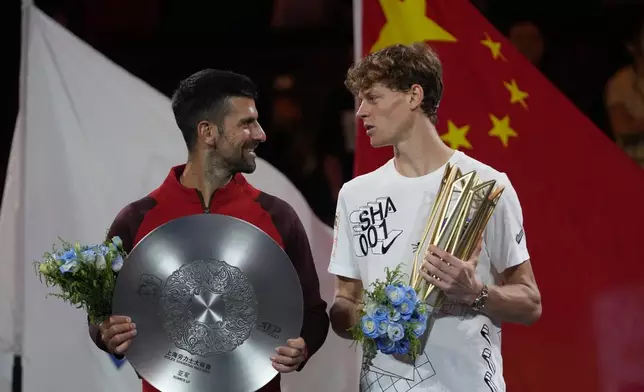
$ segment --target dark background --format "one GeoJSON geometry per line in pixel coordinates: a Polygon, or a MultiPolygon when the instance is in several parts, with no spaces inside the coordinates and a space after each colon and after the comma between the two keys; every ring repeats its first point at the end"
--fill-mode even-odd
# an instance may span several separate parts
{"type": "MultiPolygon", "coordinates": [[[[166,95],[170,95],[180,79],[202,68],[224,68],[247,74],[259,84],[262,93],[258,105],[262,123],[269,140],[257,152],[287,175],[302,192],[320,218],[328,223],[332,221],[339,184],[351,178],[352,148],[342,135],[341,112],[353,110],[353,99],[343,88],[344,75],[352,60],[352,2],[348,0],[182,0],[35,0],[37,6],[114,61],[166,95]]],[[[603,101],[605,83],[618,69],[632,61],[622,41],[644,9],[644,1],[561,0],[557,1],[488,0],[472,2],[504,35],[515,22],[530,20],[539,26],[544,38],[545,52],[540,69],[566,96],[602,130],[611,137],[603,101]]],[[[8,102],[3,125],[0,165],[6,168],[17,113],[20,51],[20,1],[9,0],[2,3],[4,64],[3,80],[8,102]]]]}

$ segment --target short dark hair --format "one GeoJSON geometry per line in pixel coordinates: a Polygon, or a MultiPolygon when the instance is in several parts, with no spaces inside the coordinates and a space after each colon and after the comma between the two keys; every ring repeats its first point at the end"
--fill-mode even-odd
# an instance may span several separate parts
{"type": "Polygon", "coordinates": [[[413,84],[419,84],[423,89],[425,95],[420,107],[435,125],[437,121],[437,110],[443,93],[442,66],[437,54],[430,46],[421,42],[409,45],[397,44],[379,50],[370,54],[350,68],[347,74],[345,84],[349,91],[355,94],[368,89],[379,83],[394,91],[405,92],[409,91],[413,84]]]}
{"type": "Polygon", "coordinates": [[[223,120],[228,111],[228,99],[236,97],[243,97],[258,100],[258,89],[254,82],[247,76],[228,71],[212,69],[204,69],[182,80],[172,97],[172,108],[177,125],[181,131],[189,151],[193,150],[196,140],[198,123],[205,120],[210,121],[219,126],[221,132],[223,120]]]}

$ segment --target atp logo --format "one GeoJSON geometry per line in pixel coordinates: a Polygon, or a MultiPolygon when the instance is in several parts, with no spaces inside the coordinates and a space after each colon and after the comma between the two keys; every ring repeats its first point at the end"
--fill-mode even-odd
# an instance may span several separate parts
{"type": "Polygon", "coordinates": [[[354,234],[354,248],[355,254],[359,257],[364,257],[370,252],[375,255],[383,255],[387,253],[395,241],[403,232],[402,230],[393,230],[388,227],[387,222],[387,218],[392,214],[396,213],[397,209],[390,197],[381,197],[372,202],[368,202],[366,206],[361,207],[350,214],[349,219],[351,223],[354,234]]]}

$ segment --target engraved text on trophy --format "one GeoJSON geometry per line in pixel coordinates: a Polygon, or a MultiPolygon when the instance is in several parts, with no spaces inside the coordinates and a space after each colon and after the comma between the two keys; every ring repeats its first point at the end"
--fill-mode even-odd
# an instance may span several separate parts
{"type": "Polygon", "coordinates": [[[276,339],[280,339],[280,334],[282,330],[281,327],[280,327],[269,322],[263,321],[263,322],[257,324],[257,329],[272,337],[276,339]]]}
{"type": "Polygon", "coordinates": [[[230,352],[247,340],[258,318],[258,304],[252,286],[240,269],[218,260],[209,259],[186,264],[172,273],[165,283],[161,296],[161,310],[164,322],[164,327],[175,346],[194,355],[205,356],[230,352]]]}
{"type": "Polygon", "coordinates": [[[159,293],[162,282],[159,278],[153,275],[147,274],[143,274],[140,278],[140,283],[137,292],[141,297],[148,298],[155,298],[159,293]]]}

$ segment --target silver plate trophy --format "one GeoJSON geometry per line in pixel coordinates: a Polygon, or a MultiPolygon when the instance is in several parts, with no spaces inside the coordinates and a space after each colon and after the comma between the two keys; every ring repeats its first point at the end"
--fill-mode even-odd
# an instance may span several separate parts
{"type": "Polygon", "coordinates": [[[128,256],[117,279],[113,300],[113,314],[130,316],[137,327],[138,332],[127,352],[127,358],[141,377],[162,392],[252,392],[261,388],[278,374],[270,362],[276,347],[285,345],[288,339],[298,337],[301,331],[303,316],[303,298],[298,276],[288,256],[274,240],[255,226],[236,218],[214,214],[202,214],[179,218],[157,228],[141,240],[128,256]]]}

